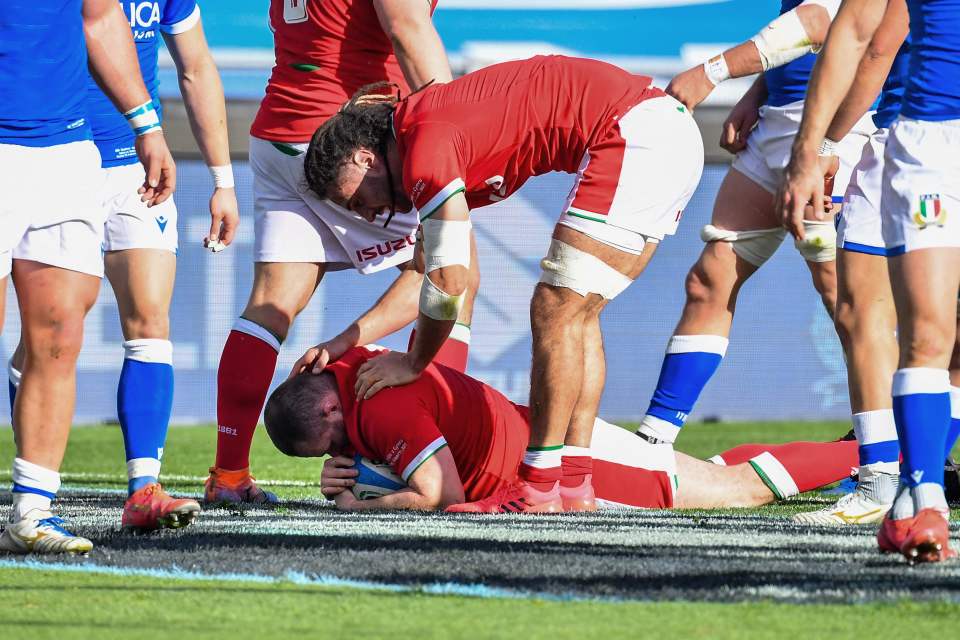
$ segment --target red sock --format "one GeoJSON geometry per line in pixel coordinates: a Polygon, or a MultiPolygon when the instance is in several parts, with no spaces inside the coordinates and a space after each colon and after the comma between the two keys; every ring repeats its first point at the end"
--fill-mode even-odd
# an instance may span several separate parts
{"type": "Polygon", "coordinates": [[[541,491],[547,491],[553,488],[562,478],[562,470],[561,466],[544,468],[536,467],[521,463],[519,467],[518,474],[519,478],[541,491]]]}
{"type": "MultiPolygon", "coordinates": [[[[448,339],[444,342],[433,361],[461,372],[466,372],[471,333],[470,326],[456,323],[448,339]]],[[[408,346],[408,351],[412,348],[416,333],[415,329],[411,331],[408,346]]]]}
{"type": "Polygon", "coordinates": [[[258,325],[241,317],[230,333],[221,356],[217,379],[218,387],[217,406],[218,435],[217,440],[216,467],[229,470],[239,470],[249,467],[249,453],[253,437],[276,367],[280,343],[274,336],[258,325]]]}
{"type": "Polygon", "coordinates": [[[753,457],[750,462],[779,499],[818,488],[847,478],[858,469],[859,462],[857,441],[817,442],[796,442],[764,447],[765,452],[753,457]]]}
{"type": "MultiPolygon", "coordinates": [[[[737,446],[714,457],[720,457],[726,466],[732,466],[746,462],[755,456],[777,445],[757,444],[751,443],[737,446]]],[[[710,461],[714,461],[711,457],[710,461]]]]}
{"type": "Polygon", "coordinates": [[[561,466],[562,473],[561,486],[568,487],[579,487],[583,482],[585,477],[592,474],[593,470],[593,458],[590,456],[563,456],[561,466]]]}

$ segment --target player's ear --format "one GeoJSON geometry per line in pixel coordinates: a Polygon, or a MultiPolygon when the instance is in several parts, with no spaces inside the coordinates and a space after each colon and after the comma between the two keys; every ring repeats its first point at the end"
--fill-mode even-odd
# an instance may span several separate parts
{"type": "Polygon", "coordinates": [[[352,155],[351,158],[353,164],[365,171],[370,169],[378,164],[376,155],[372,150],[362,147],[355,150],[352,155]]]}

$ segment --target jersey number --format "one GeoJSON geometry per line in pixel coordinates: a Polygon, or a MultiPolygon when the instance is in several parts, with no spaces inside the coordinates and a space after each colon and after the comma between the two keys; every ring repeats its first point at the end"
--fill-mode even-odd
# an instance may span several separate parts
{"type": "Polygon", "coordinates": [[[284,4],[284,21],[289,24],[301,23],[307,21],[307,4],[308,0],[283,0],[284,4]]]}

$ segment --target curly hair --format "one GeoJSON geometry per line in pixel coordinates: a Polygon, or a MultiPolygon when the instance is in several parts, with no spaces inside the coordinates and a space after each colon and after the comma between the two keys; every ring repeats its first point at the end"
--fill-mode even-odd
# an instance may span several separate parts
{"type": "Polygon", "coordinates": [[[339,112],[319,127],[312,137],[304,161],[305,178],[308,186],[316,195],[325,198],[336,182],[341,167],[357,149],[362,147],[384,153],[391,132],[393,112],[399,99],[398,95],[384,94],[382,90],[397,86],[387,81],[367,85],[358,90],[350,100],[340,108],[339,112]]]}

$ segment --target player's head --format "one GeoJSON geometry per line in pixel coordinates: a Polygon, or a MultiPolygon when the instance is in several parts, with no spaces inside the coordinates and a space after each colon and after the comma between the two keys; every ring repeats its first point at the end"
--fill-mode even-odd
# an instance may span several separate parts
{"type": "Polygon", "coordinates": [[[276,447],[287,455],[301,457],[318,457],[328,454],[335,455],[342,454],[348,445],[342,408],[336,381],[331,373],[314,374],[304,373],[293,377],[279,386],[270,397],[265,408],[264,420],[267,432],[276,447]]]}
{"type": "Polygon", "coordinates": [[[397,100],[396,96],[370,92],[390,87],[385,82],[361,88],[340,111],[321,126],[313,136],[305,156],[304,167],[307,184],[314,193],[354,212],[372,222],[381,214],[390,215],[397,210],[410,211],[413,205],[403,191],[402,180],[398,170],[390,168],[397,159],[389,157],[390,149],[394,149],[392,125],[393,113],[397,100]]]}

